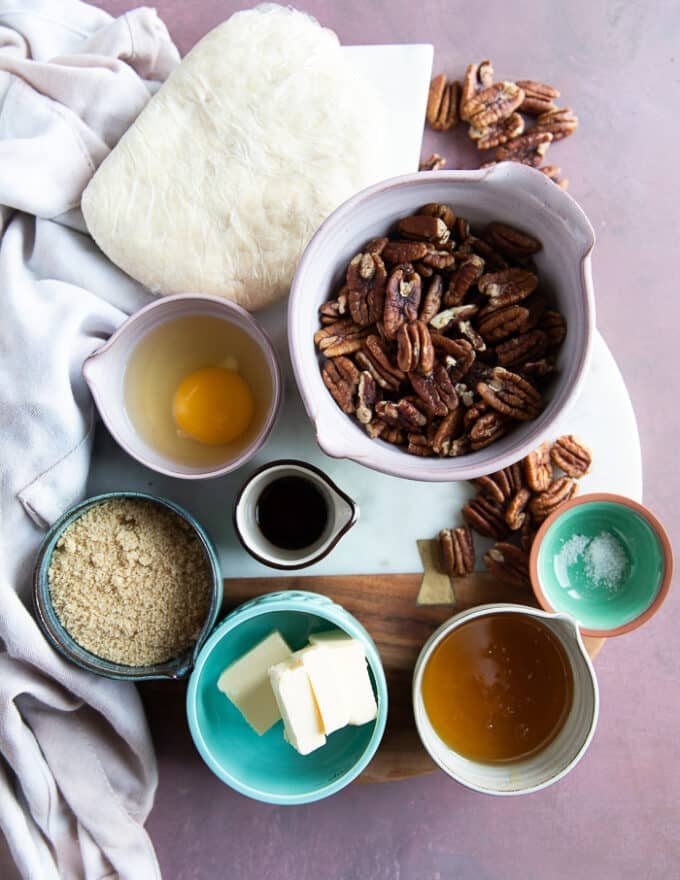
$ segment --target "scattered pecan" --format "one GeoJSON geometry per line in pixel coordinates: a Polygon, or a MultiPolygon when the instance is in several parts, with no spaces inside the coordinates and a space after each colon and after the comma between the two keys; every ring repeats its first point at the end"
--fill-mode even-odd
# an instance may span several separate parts
{"type": "Polygon", "coordinates": [[[485,128],[510,116],[520,105],[524,99],[524,91],[511,81],[501,81],[485,87],[467,101],[463,108],[463,118],[469,121],[474,128],[485,128]]]}
{"type": "Polygon", "coordinates": [[[520,259],[534,254],[542,250],[542,244],[538,239],[507,224],[496,222],[490,222],[485,229],[485,240],[494,248],[506,257],[512,259],[520,259]]]}
{"type": "Polygon", "coordinates": [[[554,99],[560,96],[560,92],[552,86],[547,84],[532,80],[518,80],[517,85],[522,88],[525,94],[525,98],[519,109],[528,115],[538,115],[547,112],[554,108],[554,99]]]}
{"type": "Polygon", "coordinates": [[[578,126],[578,119],[570,108],[558,108],[556,107],[543,113],[537,117],[535,128],[532,130],[547,133],[551,133],[553,141],[558,141],[572,134],[578,126]]]}
{"type": "Polygon", "coordinates": [[[398,223],[398,232],[408,239],[430,242],[442,245],[450,239],[450,231],[446,224],[441,218],[426,214],[420,214],[403,218],[398,223]]]}
{"type": "Polygon", "coordinates": [[[474,570],[475,556],[472,534],[468,525],[451,529],[442,529],[438,536],[440,555],[442,568],[451,576],[463,576],[469,574],[474,570]]]}
{"type": "Polygon", "coordinates": [[[436,153],[434,153],[419,163],[419,172],[438,171],[444,168],[447,162],[446,158],[436,153]]]}
{"type": "Polygon", "coordinates": [[[502,506],[483,496],[477,496],[463,506],[461,513],[467,524],[481,535],[497,540],[501,540],[507,536],[509,530],[505,520],[502,506]]]}
{"type": "Polygon", "coordinates": [[[518,113],[514,112],[507,117],[484,127],[478,127],[474,124],[470,125],[468,133],[470,138],[475,141],[479,150],[493,149],[524,133],[525,126],[523,118],[518,113]]]}
{"type": "Polygon", "coordinates": [[[529,573],[529,558],[527,552],[512,544],[504,542],[498,542],[484,556],[484,562],[488,570],[501,581],[511,586],[521,588],[529,588],[531,585],[529,573]]]}
{"type": "Polygon", "coordinates": [[[401,326],[397,335],[397,363],[400,369],[405,372],[411,372],[415,371],[425,374],[432,372],[434,364],[434,349],[427,325],[419,320],[406,323],[401,326]]]}
{"type": "Polygon", "coordinates": [[[359,422],[364,425],[368,424],[373,418],[373,408],[378,399],[378,393],[376,383],[372,375],[367,371],[362,371],[359,376],[357,391],[356,395],[357,399],[355,410],[355,414],[359,422]]]}
{"type": "Polygon", "coordinates": [[[427,324],[440,310],[442,299],[443,284],[441,275],[437,274],[432,277],[425,295],[422,299],[422,303],[419,316],[419,320],[427,324]]]}
{"type": "Polygon", "coordinates": [[[538,278],[533,272],[520,268],[510,268],[498,272],[485,274],[478,280],[478,287],[481,293],[489,297],[490,305],[497,307],[513,304],[521,301],[533,293],[538,285],[538,278]]]}
{"type": "Polygon", "coordinates": [[[476,479],[471,482],[478,488],[479,493],[503,506],[511,497],[513,490],[507,471],[504,469],[502,470],[476,479]]]}
{"type": "Polygon", "coordinates": [[[382,315],[384,303],[386,276],[386,270],[381,256],[374,252],[357,254],[350,263],[348,268],[346,281],[348,290],[349,309],[354,322],[360,326],[366,326],[378,320],[382,315]]]}
{"type": "Polygon", "coordinates": [[[484,270],[485,264],[483,259],[474,253],[466,256],[451,276],[444,300],[445,306],[456,306],[462,303],[472,287],[480,278],[484,270]]]}
{"type": "Polygon", "coordinates": [[[550,450],[550,457],[553,463],[570,477],[575,478],[580,478],[589,472],[592,464],[592,456],[589,448],[573,435],[562,435],[555,442],[550,450]]]}
{"type": "Polygon", "coordinates": [[[527,455],[523,461],[525,479],[529,488],[535,492],[541,492],[546,490],[552,481],[552,468],[549,451],[549,443],[542,443],[539,447],[527,455]]]}
{"type": "Polygon", "coordinates": [[[552,481],[548,488],[542,492],[534,496],[530,503],[529,508],[534,521],[538,523],[542,522],[546,517],[576,494],[578,490],[578,484],[569,477],[564,477],[552,481]]]}
{"type": "Polygon", "coordinates": [[[541,400],[539,392],[523,377],[502,367],[494,367],[486,381],[479,382],[476,387],[477,392],[488,405],[501,414],[523,421],[535,419],[540,412],[541,400]]]}
{"type": "Polygon", "coordinates": [[[420,208],[417,213],[423,215],[428,215],[441,219],[449,229],[453,228],[456,220],[456,216],[454,210],[450,205],[442,203],[427,203],[420,208]]]}
{"type": "Polygon", "coordinates": [[[531,498],[531,493],[527,488],[522,488],[517,491],[508,504],[505,513],[505,519],[511,531],[517,531],[522,527],[527,517],[525,510],[531,498]]]}
{"type": "Polygon", "coordinates": [[[348,414],[354,412],[354,396],[359,380],[359,372],[354,364],[347,357],[339,356],[325,362],[322,371],[322,380],[342,410],[348,414]]]}
{"type": "Polygon", "coordinates": [[[368,328],[363,328],[356,324],[350,319],[343,319],[323,327],[314,334],[314,343],[327,358],[332,358],[353,353],[361,349],[368,334],[368,328]]]}
{"type": "Polygon", "coordinates": [[[456,81],[447,81],[445,74],[441,74],[432,79],[430,86],[427,105],[426,118],[431,128],[440,131],[446,131],[454,127],[458,121],[458,106],[460,95],[460,83],[456,81]]]}
{"type": "Polygon", "coordinates": [[[496,161],[515,161],[535,167],[540,165],[553,139],[552,132],[535,128],[530,131],[511,140],[497,148],[495,154],[496,161]]]}
{"type": "Polygon", "coordinates": [[[388,277],[386,288],[383,316],[383,323],[385,334],[388,339],[394,339],[401,325],[405,322],[417,319],[422,290],[420,277],[409,265],[396,267],[388,277]]]}

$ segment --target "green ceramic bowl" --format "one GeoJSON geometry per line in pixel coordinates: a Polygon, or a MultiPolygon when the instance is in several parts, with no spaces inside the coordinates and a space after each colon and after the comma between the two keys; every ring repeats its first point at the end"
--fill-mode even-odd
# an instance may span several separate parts
{"type": "Polygon", "coordinates": [[[601,493],[581,496],[567,503],[546,519],[533,542],[530,560],[530,570],[533,589],[540,604],[547,611],[565,612],[574,617],[585,635],[600,637],[619,635],[638,627],[656,612],[670,589],[673,567],[671,546],[665,530],[655,517],[640,504],[622,496],[601,493]]]}
{"type": "Polygon", "coordinates": [[[347,785],[363,771],[377,750],[385,729],[388,702],[386,681],[378,651],[368,633],[349,613],[326,597],[311,592],[284,591],[265,595],[241,605],[219,624],[200,652],[190,679],[187,696],[187,713],[190,730],[197,748],[209,768],[225,783],[246,796],[264,802],[285,805],[309,803],[330,796],[347,785]],[[281,720],[262,737],[256,734],[231,702],[217,687],[217,681],[223,669],[277,628],[293,650],[303,648],[312,632],[327,630],[335,626],[363,643],[378,707],[378,717],[374,722],[358,727],[348,726],[330,735],[323,747],[303,757],[284,741],[281,720]]]}
{"type": "Polygon", "coordinates": [[[56,650],[73,663],[86,670],[109,678],[136,681],[154,679],[178,679],[187,677],[200,648],[215,624],[222,602],[222,578],[215,548],[204,530],[191,514],[170,500],[137,491],[120,491],[107,493],[89,498],[66,511],[52,526],[43,541],[36,559],[33,582],[33,598],[37,621],[46,637],[56,650]],[[212,588],[210,604],[206,618],[194,645],[177,657],[162,663],[151,666],[127,666],[106,660],[93,654],[78,644],[60,622],[51,603],[48,576],[52,554],[63,532],[78,518],[93,507],[110,500],[120,498],[142,499],[159,505],[172,511],[191,526],[203,546],[211,570],[212,588]]]}

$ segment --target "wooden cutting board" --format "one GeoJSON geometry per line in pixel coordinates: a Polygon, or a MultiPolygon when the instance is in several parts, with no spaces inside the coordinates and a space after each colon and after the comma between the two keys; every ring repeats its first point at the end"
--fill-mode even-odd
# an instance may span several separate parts
{"type": "MultiPolygon", "coordinates": [[[[225,579],[224,611],[228,611],[243,602],[266,593],[282,590],[309,590],[328,596],[356,617],[366,628],[376,643],[384,665],[389,693],[389,711],[386,731],[378,752],[360,779],[369,782],[383,782],[403,779],[434,771],[436,767],[421,744],[415,726],[411,705],[411,679],[414,666],[422,645],[436,628],[455,613],[470,607],[491,602],[513,602],[534,605],[533,596],[503,585],[486,573],[476,572],[466,578],[455,578],[455,605],[416,605],[422,574],[327,576],[290,576],[269,578],[225,579]]],[[[605,640],[585,637],[584,641],[591,657],[596,655],[605,640]]]]}

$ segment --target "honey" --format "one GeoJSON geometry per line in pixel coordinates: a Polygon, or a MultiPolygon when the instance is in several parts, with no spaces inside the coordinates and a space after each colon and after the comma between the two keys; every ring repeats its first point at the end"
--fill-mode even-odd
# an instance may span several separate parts
{"type": "Polygon", "coordinates": [[[559,638],[542,621],[517,613],[498,612],[474,618],[456,628],[437,645],[425,666],[422,682],[423,702],[432,726],[438,735],[449,747],[468,759],[488,764],[506,763],[529,757],[545,748],[558,734],[570,711],[573,695],[573,676],[566,652],[559,638]]]}

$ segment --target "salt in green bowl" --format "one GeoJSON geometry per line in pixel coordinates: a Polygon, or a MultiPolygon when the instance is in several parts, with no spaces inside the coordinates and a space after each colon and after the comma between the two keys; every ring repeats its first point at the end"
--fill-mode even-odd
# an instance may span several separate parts
{"type": "Polygon", "coordinates": [[[673,567],[671,546],[664,528],[646,508],[631,499],[607,493],[595,493],[576,498],[561,507],[545,520],[533,542],[530,559],[530,573],[534,592],[541,606],[548,611],[565,612],[574,617],[585,635],[600,637],[620,635],[638,627],[656,612],[670,589],[673,567]]]}
{"type": "Polygon", "coordinates": [[[343,608],[322,595],[301,591],[283,591],[264,595],[241,605],[220,623],[204,645],[196,661],[187,692],[187,716],[194,743],[205,762],[215,775],[238,792],[256,800],[281,805],[305,804],[330,796],[347,785],[363,771],[377,750],[385,730],[388,700],[385,675],[377,648],[363,626],[343,608]],[[277,629],[293,650],[305,647],[311,633],[335,628],[339,628],[363,644],[378,708],[377,720],[362,726],[348,726],[329,735],[324,746],[305,756],[299,754],[284,740],[281,720],[261,737],[250,727],[234,704],[218,689],[217,682],[222,671],[273,631],[277,629]]]}

